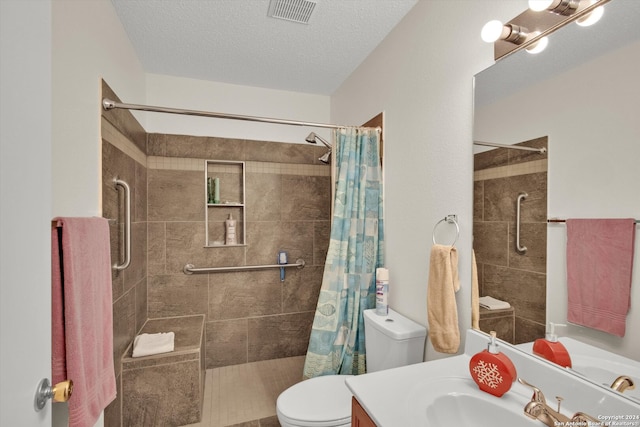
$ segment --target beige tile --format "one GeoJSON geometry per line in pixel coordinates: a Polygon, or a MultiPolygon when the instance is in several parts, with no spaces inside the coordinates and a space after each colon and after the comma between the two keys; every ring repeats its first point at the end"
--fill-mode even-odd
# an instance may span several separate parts
{"type": "Polygon", "coordinates": [[[167,264],[166,269],[167,273],[174,274],[183,274],[183,267],[188,263],[195,265],[197,267],[214,267],[223,266],[244,265],[244,247],[237,247],[205,248],[204,227],[204,222],[168,222],[166,225],[166,258],[167,264]]]}
{"type": "Polygon", "coordinates": [[[217,368],[208,370],[205,391],[205,401],[202,420],[199,426],[206,427],[249,426],[253,425],[266,426],[279,426],[276,416],[276,400],[280,393],[301,380],[304,361],[304,356],[277,359],[217,368]]]}
{"type": "Polygon", "coordinates": [[[282,285],[279,278],[279,271],[275,269],[254,271],[222,273],[212,274],[209,278],[209,320],[221,320],[261,316],[282,313],[282,285]]]}
{"type": "Polygon", "coordinates": [[[546,275],[533,272],[529,272],[515,269],[485,265],[484,268],[484,277],[483,290],[485,294],[508,302],[515,308],[515,317],[521,317],[544,324],[546,315],[546,275]]]}
{"type": "Polygon", "coordinates": [[[258,222],[249,222],[247,225],[247,240],[249,244],[247,248],[247,265],[271,264],[275,263],[280,246],[280,235],[281,229],[279,221],[262,221],[258,222]]]}
{"type": "Polygon", "coordinates": [[[515,222],[516,212],[516,199],[520,193],[527,193],[528,197],[522,202],[522,222],[542,222],[546,221],[547,180],[546,173],[536,173],[489,180],[484,182],[484,221],[510,220],[515,222]]]}
{"type": "Polygon", "coordinates": [[[204,178],[202,172],[192,171],[149,169],[148,174],[148,221],[204,221],[204,178]]]}
{"type": "Polygon", "coordinates": [[[248,362],[247,355],[247,318],[237,319],[207,322],[206,329],[206,368],[213,368],[244,363],[248,362]]]}
{"type": "Polygon", "coordinates": [[[113,303],[113,355],[116,373],[120,371],[120,360],[125,351],[134,338],[136,330],[136,310],[135,293],[133,290],[126,293],[113,303]]]}
{"type": "Polygon", "coordinates": [[[508,265],[508,254],[510,249],[509,244],[508,222],[504,221],[497,221],[495,222],[478,222],[474,223],[473,234],[473,242],[476,259],[478,264],[487,264],[506,266],[508,265]]]}
{"type": "Polygon", "coordinates": [[[307,312],[268,316],[248,319],[248,355],[249,361],[256,361],[295,356],[306,354],[314,315],[314,311],[307,312]]]}
{"type": "Polygon", "coordinates": [[[313,260],[306,260],[308,263],[311,262],[315,265],[320,265],[324,266],[326,259],[330,239],[331,227],[331,223],[330,219],[325,221],[314,221],[313,250],[313,260]]]}
{"type": "Polygon", "coordinates": [[[323,277],[324,266],[306,266],[302,269],[291,268],[286,270],[286,277],[283,286],[283,312],[288,313],[306,311],[315,311],[323,277]]]}
{"type": "Polygon", "coordinates": [[[150,222],[147,224],[148,236],[147,256],[148,270],[148,274],[155,275],[166,273],[166,222],[150,222]]]}
{"type": "MultiPolygon", "coordinates": [[[[129,267],[121,272],[124,278],[124,291],[126,292],[146,277],[147,273],[147,226],[146,222],[131,223],[131,246],[130,263],[129,267]]],[[[121,250],[125,249],[121,246],[121,250]]]]}
{"type": "Polygon", "coordinates": [[[122,385],[124,398],[123,400],[123,425],[135,426],[181,425],[198,422],[201,416],[199,360],[161,365],[123,371],[122,385]]]}
{"type": "MultiPolygon", "coordinates": [[[[520,241],[521,245],[527,247],[527,251],[523,253],[517,252],[514,250],[509,251],[509,266],[513,268],[546,274],[547,244],[547,222],[542,223],[525,223],[521,224],[520,241]]],[[[510,248],[515,248],[516,243],[515,241],[516,235],[515,224],[511,227],[510,234],[510,248]]]]}
{"type": "MultiPolygon", "coordinates": [[[[121,109],[117,109],[107,110],[101,109],[103,117],[106,119],[135,144],[141,151],[145,152],[146,148],[146,133],[144,129],[129,110],[121,109]]],[[[102,79],[102,96],[110,99],[114,101],[121,102],[117,96],[105,81],[102,79]]]]}
{"type": "Polygon", "coordinates": [[[280,221],[281,180],[281,176],[276,174],[256,173],[247,173],[246,179],[247,189],[247,221],[280,221]]]}
{"type": "Polygon", "coordinates": [[[148,317],[148,306],[147,277],[146,277],[136,285],[135,291],[136,309],[136,325],[135,332],[140,331],[148,317]]]}
{"type": "Polygon", "coordinates": [[[207,294],[208,292],[206,275],[183,275],[169,275],[149,276],[148,281],[148,309],[150,318],[157,318],[201,314],[207,314],[207,294]]]}
{"type": "Polygon", "coordinates": [[[292,176],[282,176],[281,218],[286,221],[307,220],[330,220],[330,195],[331,189],[329,177],[317,176],[292,176]]]}

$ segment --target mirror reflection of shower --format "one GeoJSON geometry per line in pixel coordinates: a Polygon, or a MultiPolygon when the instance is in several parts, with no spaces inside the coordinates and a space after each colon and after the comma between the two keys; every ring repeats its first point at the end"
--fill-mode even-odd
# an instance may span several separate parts
{"type": "Polygon", "coordinates": [[[330,161],[332,150],[332,144],[328,142],[324,139],[312,132],[304,139],[309,143],[316,144],[318,140],[324,144],[329,150],[325,154],[321,156],[318,160],[326,164],[330,163],[330,161]]]}

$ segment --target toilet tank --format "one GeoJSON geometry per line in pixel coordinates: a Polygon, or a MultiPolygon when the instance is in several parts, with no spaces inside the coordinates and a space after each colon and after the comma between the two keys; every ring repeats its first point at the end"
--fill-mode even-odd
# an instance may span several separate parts
{"type": "Polygon", "coordinates": [[[424,346],[427,332],[426,328],[390,309],[385,317],[375,313],[375,309],[364,310],[365,340],[367,372],[372,372],[423,362],[424,346]]]}

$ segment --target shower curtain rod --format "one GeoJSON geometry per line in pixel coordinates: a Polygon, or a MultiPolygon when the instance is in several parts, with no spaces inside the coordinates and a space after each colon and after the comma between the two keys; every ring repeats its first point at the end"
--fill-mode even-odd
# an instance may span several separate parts
{"type": "Polygon", "coordinates": [[[325,128],[338,129],[348,127],[339,125],[322,123],[307,122],[291,120],[262,117],[202,111],[170,108],[154,106],[150,106],[137,104],[129,104],[117,102],[107,98],[103,98],[102,105],[105,110],[118,109],[123,109],[174,114],[178,114],[205,117],[259,122],[266,123],[325,128]]]}
{"type": "Polygon", "coordinates": [[[542,154],[548,150],[545,148],[538,148],[528,147],[513,145],[500,144],[487,142],[477,141],[473,141],[473,145],[479,145],[486,146],[503,148],[521,150],[530,151],[534,151],[538,152],[542,154]]]}

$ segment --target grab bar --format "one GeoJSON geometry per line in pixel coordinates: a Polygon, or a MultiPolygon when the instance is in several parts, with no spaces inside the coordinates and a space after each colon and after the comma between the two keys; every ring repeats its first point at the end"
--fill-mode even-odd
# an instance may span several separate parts
{"type": "Polygon", "coordinates": [[[520,239],[521,217],[521,203],[524,198],[528,197],[528,193],[520,193],[517,199],[517,204],[516,227],[516,250],[523,253],[527,251],[527,246],[520,246],[520,239]]]}
{"type": "Polygon", "coordinates": [[[184,274],[204,273],[217,272],[224,272],[239,271],[263,269],[278,268],[285,268],[296,267],[301,270],[306,264],[304,259],[297,259],[296,263],[290,264],[255,265],[253,266],[240,266],[218,267],[207,267],[197,268],[192,264],[186,264],[183,269],[184,274]]]}
{"type": "Polygon", "coordinates": [[[131,259],[131,207],[130,186],[124,181],[117,178],[114,181],[116,187],[121,186],[125,191],[125,248],[124,261],[121,265],[117,263],[112,266],[113,270],[121,271],[125,269],[129,266],[131,259]]]}

